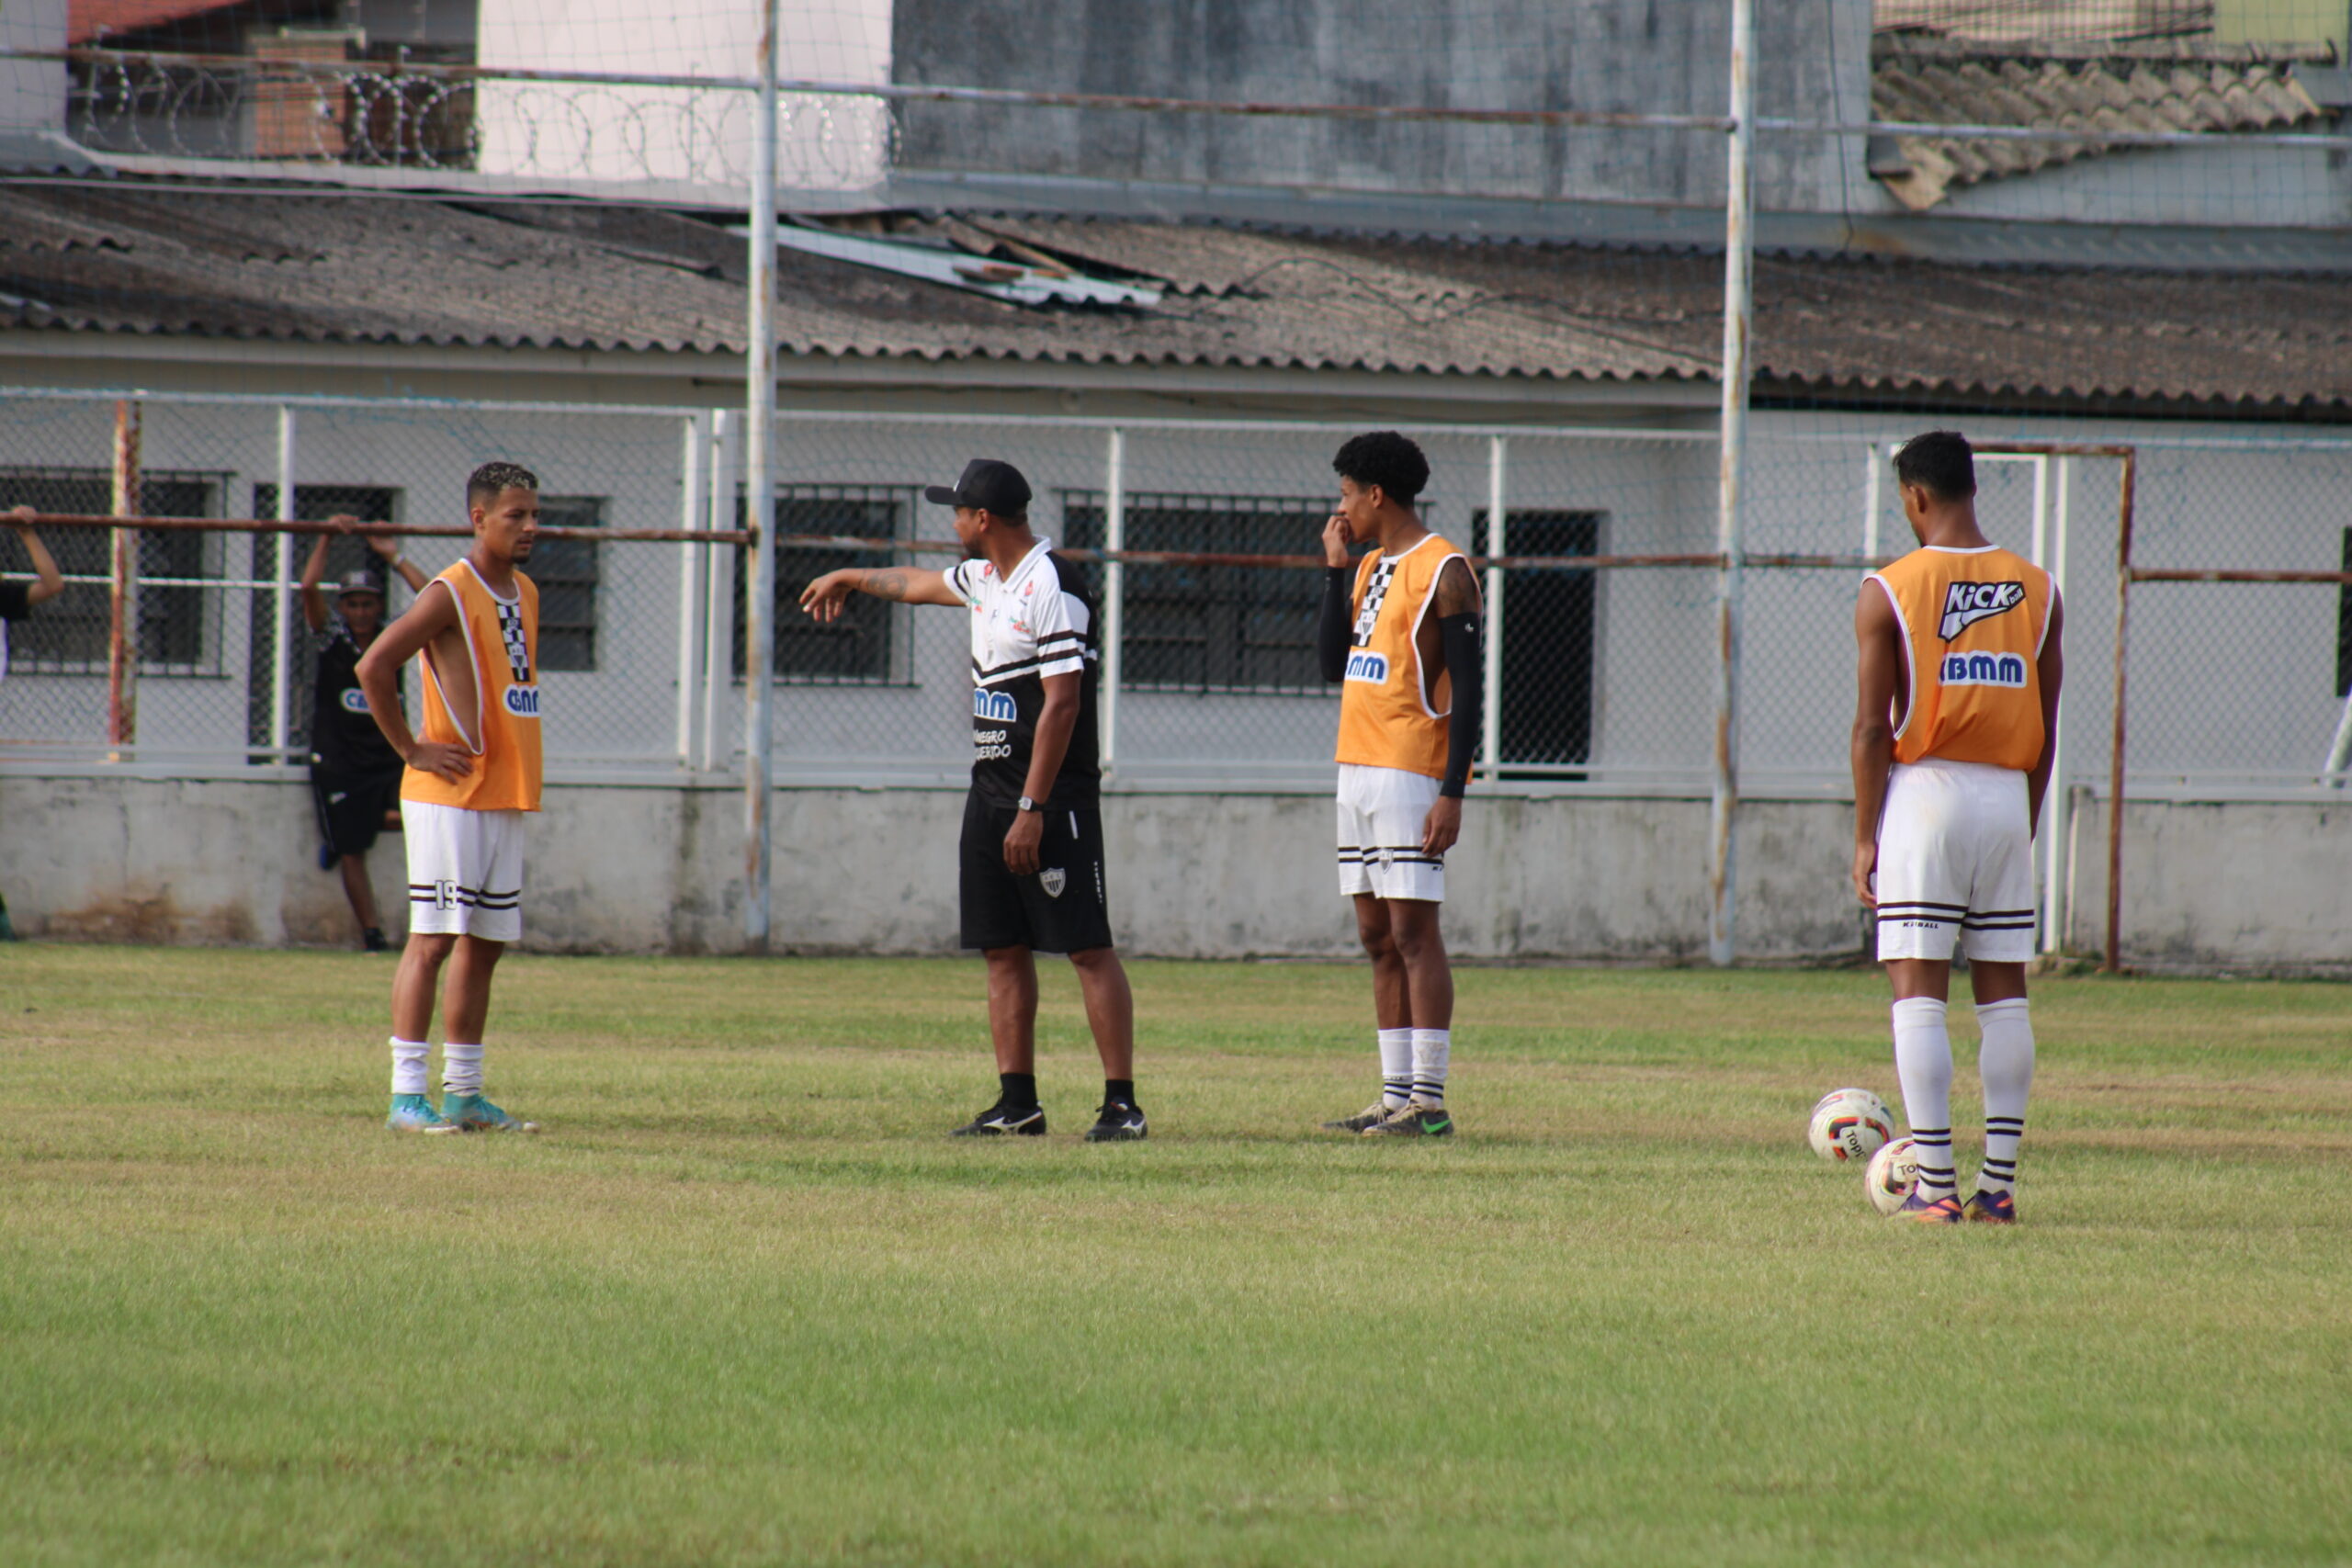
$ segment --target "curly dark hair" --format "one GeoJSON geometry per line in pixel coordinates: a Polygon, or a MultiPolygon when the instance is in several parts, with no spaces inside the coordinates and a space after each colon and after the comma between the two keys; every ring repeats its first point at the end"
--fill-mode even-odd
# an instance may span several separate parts
{"type": "Polygon", "coordinates": [[[1425,487],[1430,474],[1427,459],[1417,444],[1393,430],[1357,434],[1344,443],[1333,458],[1332,467],[1339,475],[1364,487],[1378,486],[1392,499],[1409,506],[1425,487]]]}
{"type": "Polygon", "coordinates": [[[1950,431],[1933,431],[1914,437],[1899,450],[1893,460],[1900,484],[1922,486],[1940,501],[1951,502],[1965,500],[1976,494],[1972,446],[1962,434],[1950,431]]]}
{"type": "Polygon", "coordinates": [[[529,469],[508,461],[491,461],[481,466],[469,476],[467,486],[468,506],[492,504],[507,489],[522,489],[536,491],[540,488],[537,477],[529,469]]]}

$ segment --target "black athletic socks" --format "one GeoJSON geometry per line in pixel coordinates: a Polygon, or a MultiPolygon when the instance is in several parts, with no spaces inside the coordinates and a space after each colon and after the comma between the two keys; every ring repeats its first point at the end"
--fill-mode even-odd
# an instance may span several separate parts
{"type": "Polygon", "coordinates": [[[1000,1104],[1006,1107],[1032,1108],[1039,1105],[1035,1075],[1026,1073],[1000,1074],[1001,1087],[1000,1104]]]}
{"type": "Polygon", "coordinates": [[[1106,1079],[1105,1102],[1131,1106],[1137,1104],[1133,1079],[1106,1079]]]}

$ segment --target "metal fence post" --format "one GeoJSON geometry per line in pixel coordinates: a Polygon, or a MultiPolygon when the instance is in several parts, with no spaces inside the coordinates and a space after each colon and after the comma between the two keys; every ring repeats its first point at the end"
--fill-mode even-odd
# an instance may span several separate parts
{"type": "MultiPolygon", "coordinates": [[[[1498,780],[1501,762],[1502,645],[1505,586],[1502,568],[1489,565],[1485,573],[1485,634],[1481,728],[1481,754],[1488,782],[1498,780]]],[[[1488,504],[1485,552],[1491,559],[1506,555],[1507,436],[1494,435],[1489,438],[1488,504]]]]}
{"type": "MultiPolygon", "coordinates": [[[[1103,617],[1099,714],[1101,771],[1108,777],[1115,773],[1120,700],[1123,680],[1124,626],[1124,562],[1114,557],[1105,563],[1103,578],[1103,617]]],[[[1107,433],[1104,542],[1106,550],[1116,553],[1125,549],[1125,497],[1124,431],[1114,428],[1107,433]]]]}
{"type": "Polygon", "coordinates": [[[752,173],[747,363],[748,525],[753,532],[751,582],[747,610],[747,705],[745,786],[746,946],[753,954],[767,952],[771,923],[770,748],[773,705],[773,615],[776,563],[773,522],[772,452],[775,434],[775,347],[772,319],[776,243],[775,177],[777,94],[777,0],[763,0],[761,20],[758,106],[752,173]]]}
{"type": "MultiPolygon", "coordinates": [[[[289,743],[290,670],[290,607],[287,587],[293,571],[294,537],[290,532],[279,532],[272,542],[271,646],[273,663],[270,683],[272,715],[269,734],[275,761],[285,762],[289,743]]],[[[278,411],[275,516],[283,523],[297,517],[295,488],[297,415],[292,406],[280,405],[278,411]]]]}
{"type": "MultiPolygon", "coordinates": [[[[707,773],[719,772],[726,761],[722,721],[723,700],[733,675],[736,606],[739,599],[734,556],[713,545],[707,550],[707,567],[699,771],[707,773]]],[[[740,446],[741,416],[732,410],[712,412],[712,466],[709,525],[714,531],[737,527],[736,507],[741,485],[740,446]]]]}
{"type": "MultiPolygon", "coordinates": [[[[698,668],[703,629],[699,614],[703,602],[703,573],[709,570],[707,546],[683,546],[678,552],[679,570],[676,722],[675,750],[679,767],[689,770],[694,764],[698,668]]],[[[710,521],[707,479],[707,420],[699,414],[682,419],[681,528],[691,531],[706,531],[710,521]]]]}
{"type": "Polygon", "coordinates": [[[2108,973],[2120,973],[2120,875],[2126,766],[2126,673],[2128,611],[2132,572],[2132,540],[2136,480],[2136,453],[2123,457],[2118,535],[2117,602],[2114,649],[2106,927],[2102,967],[2108,973]]]}
{"type": "Polygon", "coordinates": [[[1751,62],[1754,36],[1754,0],[1734,0],[1730,48],[1730,114],[1733,123],[1728,151],[1719,502],[1718,653],[1715,687],[1714,770],[1711,793],[1710,959],[1720,967],[1736,959],[1737,705],[1740,664],[1744,545],[1742,486],[1748,397],[1752,303],[1751,155],[1754,128],[1751,62]]]}
{"type": "MultiPolygon", "coordinates": [[[[2041,828],[2046,849],[2043,952],[2054,954],[2064,951],[2070,918],[2071,880],[2067,867],[2073,805],[2064,773],[2063,701],[2047,741],[2051,761],[2041,828]]],[[[2062,611],[2065,597],[2073,458],[2062,456],[2056,461],[2048,556],[2039,562],[2049,571],[2062,611]]]]}
{"type": "MultiPolygon", "coordinates": [[[[108,721],[109,761],[129,761],[128,747],[135,743],[139,636],[138,531],[119,526],[110,531],[108,721]]],[[[141,407],[136,400],[116,401],[112,464],[112,514],[121,519],[140,514],[141,407]]]]}

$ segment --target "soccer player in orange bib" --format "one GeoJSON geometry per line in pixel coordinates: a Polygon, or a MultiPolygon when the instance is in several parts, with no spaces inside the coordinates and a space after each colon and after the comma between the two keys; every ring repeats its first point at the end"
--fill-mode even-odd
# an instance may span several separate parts
{"type": "Polygon", "coordinates": [[[2014,1223],[2017,1165],[2035,1056],[2025,985],[2037,925],[2031,844],[2050,776],[2050,746],[2063,678],[2062,607],[2050,574],[1985,539],[1975,518],[1973,449],[1960,434],[1932,431],[1907,443],[1894,459],[1905,514],[1921,547],[1866,578],[1857,603],[1858,705],[1851,749],[1857,814],[1852,880],[1859,898],[1876,911],[1877,952],[1892,980],[1894,1053],[1905,1112],[1918,1152],[1918,1184],[1900,1217],[1922,1223],[2014,1223]],[[1980,1069],[1986,1115],[1984,1160],[1969,1199],[1960,1201],[1951,1152],[1950,1100],[1953,1068],[1945,1015],[1954,941],[1968,956],[1981,1035],[1980,1069]]]}
{"type": "Polygon", "coordinates": [[[1322,532],[1328,570],[1317,639],[1323,676],[1343,683],[1338,740],[1338,854],[1340,892],[1354,901],[1361,942],[1372,959],[1382,1091],[1377,1100],[1357,1115],[1324,1124],[1330,1130],[1370,1135],[1442,1136],[1454,1131],[1445,1101],[1454,987],[1438,919],[1444,893],[1444,854],[1459,838],[1462,802],[1476,748],[1481,716],[1480,595],[1465,555],[1424,526],[1413,507],[1430,475],[1427,461],[1415,443],[1392,431],[1350,438],[1332,460],[1340,479],[1340,503],[1322,532]],[[1359,562],[1350,560],[1351,545],[1370,541],[1378,547],[1359,562]]]}
{"type": "Polygon", "coordinates": [[[375,721],[407,765],[401,790],[410,888],[410,931],[394,984],[390,1129],[428,1133],[537,1130],[491,1102],[482,1092],[482,1045],[493,972],[505,945],[521,935],[525,814],[541,808],[540,691],[536,682],[537,590],[518,569],[531,555],[539,516],[538,481],[529,469],[492,461],[470,475],[466,494],[475,544],[465,558],[428,583],[401,618],[378,635],[359,661],[357,675],[375,721]],[[444,964],[449,967],[444,1021],[444,1097],[437,1111],[427,1097],[428,1031],[444,964]],[[412,734],[395,691],[396,671],[420,651],[424,658],[424,737],[412,734]]]}

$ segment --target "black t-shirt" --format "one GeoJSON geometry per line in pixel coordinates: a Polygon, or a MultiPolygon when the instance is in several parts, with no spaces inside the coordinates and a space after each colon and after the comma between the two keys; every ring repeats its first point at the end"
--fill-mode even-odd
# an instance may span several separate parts
{"type": "Polygon", "coordinates": [[[0,581],[0,620],[20,620],[26,618],[31,608],[29,594],[32,584],[22,581],[0,581]]]}
{"type": "Polygon", "coordinates": [[[1045,806],[1065,808],[1097,805],[1100,777],[1097,716],[1095,608],[1079,589],[1078,569],[1051,554],[1051,541],[1042,539],[1002,581],[987,560],[966,560],[946,572],[947,584],[971,609],[971,643],[975,686],[973,791],[986,804],[1001,807],[1016,805],[1026,785],[1046,674],[1076,673],[1080,677],[1079,714],[1063,761],[1045,806]]]}
{"type": "MultiPolygon", "coordinates": [[[[404,764],[374,721],[357,681],[356,666],[362,651],[338,615],[320,636],[311,741],[315,762],[321,767],[342,774],[399,771],[404,764]]],[[[401,689],[400,676],[396,673],[396,690],[401,689]]]]}

